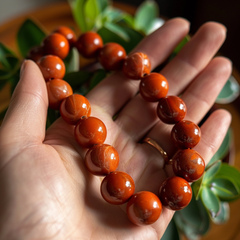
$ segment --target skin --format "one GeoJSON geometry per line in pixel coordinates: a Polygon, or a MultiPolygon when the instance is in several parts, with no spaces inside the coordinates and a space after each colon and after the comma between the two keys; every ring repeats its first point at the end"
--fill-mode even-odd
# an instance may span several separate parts
{"type": "MultiPolygon", "coordinates": [[[[101,178],[94,176],[87,172],[83,160],[86,150],[77,145],[73,133],[73,126],[68,125],[60,117],[45,133],[45,127],[48,103],[46,84],[37,66],[32,61],[25,61],[22,67],[20,81],[12,97],[9,109],[0,129],[0,239],[28,240],[49,239],[68,240],[72,239],[91,240],[127,240],[131,239],[146,240],[159,240],[172,217],[174,212],[164,208],[158,221],[151,225],[144,227],[135,226],[127,219],[125,206],[112,206],[105,202],[100,195],[100,188],[101,178]]],[[[160,154],[150,145],[140,143],[143,137],[148,136],[155,140],[171,157],[175,151],[170,140],[171,125],[162,124],[156,114],[156,103],[147,103],[137,94],[139,81],[128,81],[121,73],[114,73],[103,81],[87,95],[92,107],[92,116],[98,117],[105,123],[108,133],[105,143],[112,145],[117,149],[120,157],[119,171],[124,171],[131,175],[136,185],[136,192],[141,190],[150,191],[157,193],[160,185],[167,176],[173,175],[170,165],[163,169],[163,160],[160,154]],[[112,118],[118,112],[117,120],[112,122],[112,118]]],[[[198,123],[207,112],[231,73],[231,63],[228,59],[221,57],[212,58],[225,40],[226,28],[220,24],[211,22],[204,24],[174,60],[169,63],[161,72],[167,79],[169,83],[169,95],[176,95],[181,93],[187,107],[187,115],[185,119],[198,123]]],[[[161,28],[143,40],[134,51],[144,52],[149,56],[153,68],[162,63],[181,40],[189,32],[189,23],[183,19],[177,18],[169,21],[161,28]]],[[[201,128],[202,138],[200,142],[195,148],[202,156],[207,163],[219,147],[229,126],[231,119],[230,114],[224,110],[218,110],[211,115],[201,128]]]]}

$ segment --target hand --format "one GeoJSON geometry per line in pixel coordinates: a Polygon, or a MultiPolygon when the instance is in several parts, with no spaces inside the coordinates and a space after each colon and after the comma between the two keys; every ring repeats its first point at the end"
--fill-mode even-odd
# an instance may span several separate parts
{"type": "MultiPolygon", "coordinates": [[[[128,219],[125,213],[125,206],[114,206],[107,203],[102,199],[100,192],[101,178],[91,175],[86,169],[84,163],[84,156],[86,149],[81,148],[76,142],[73,135],[73,126],[68,125],[60,118],[45,132],[45,128],[48,104],[48,100],[45,82],[37,66],[32,61],[24,61],[21,71],[21,77],[13,95],[8,111],[0,129],[0,239],[59,239],[101,240],[112,239],[125,240],[129,239],[148,240],[159,240],[163,234],[174,212],[164,208],[158,221],[149,226],[139,227],[132,224],[128,219]]],[[[163,170],[163,158],[151,146],[145,143],[140,143],[143,137],[147,136],[153,139],[172,157],[175,151],[170,140],[171,125],[162,124],[156,115],[156,103],[148,103],[137,94],[139,81],[125,79],[122,73],[114,73],[103,81],[90,92],[87,97],[92,107],[92,116],[98,117],[106,124],[108,133],[106,143],[113,145],[117,150],[120,156],[120,164],[118,169],[126,172],[132,176],[136,185],[136,191],[145,190],[151,191],[157,194],[160,185],[166,177],[172,175],[171,168],[167,167],[163,170]],[[118,118],[113,122],[112,117],[118,112],[118,118]]],[[[213,58],[225,39],[225,28],[217,23],[205,23],[177,56],[161,72],[168,80],[170,89],[168,95],[181,95],[187,106],[188,112],[185,119],[198,123],[208,111],[231,73],[231,64],[229,60],[222,57],[213,58]]],[[[143,40],[134,51],[141,51],[148,55],[154,68],[165,60],[189,30],[189,23],[185,20],[177,18],[166,22],[164,26],[143,40]]],[[[224,110],[218,110],[213,113],[201,127],[202,137],[200,142],[195,149],[201,154],[207,164],[220,145],[230,124],[231,118],[230,114],[224,110]]]]}

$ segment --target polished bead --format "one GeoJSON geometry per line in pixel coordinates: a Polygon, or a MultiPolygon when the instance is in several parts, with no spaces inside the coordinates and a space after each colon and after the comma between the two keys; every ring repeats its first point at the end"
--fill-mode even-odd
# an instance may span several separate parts
{"type": "Polygon", "coordinates": [[[174,173],[178,176],[183,178],[189,182],[193,182],[197,180],[203,175],[205,168],[205,163],[203,159],[200,154],[196,151],[192,149],[186,149],[178,151],[173,157],[172,160],[173,165],[172,165],[174,173]]]}
{"type": "Polygon", "coordinates": [[[164,206],[169,209],[174,210],[180,210],[187,206],[190,202],[192,197],[192,191],[191,187],[188,182],[184,179],[177,176],[173,176],[175,177],[167,178],[161,185],[159,191],[159,196],[163,206],[164,206]]]}
{"type": "Polygon", "coordinates": [[[133,195],[130,199],[127,204],[127,215],[130,221],[136,225],[142,226],[143,225],[148,225],[152,224],[157,221],[161,214],[162,210],[162,205],[159,199],[154,193],[146,191],[141,191],[143,192],[138,192],[133,195]]]}
{"type": "Polygon", "coordinates": [[[103,47],[103,43],[102,39],[100,35],[94,32],[88,31],[90,32],[86,32],[79,36],[75,45],[81,55],[86,58],[92,58],[97,57],[99,50],[103,47]]]}
{"type": "Polygon", "coordinates": [[[62,59],[66,58],[69,52],[69,44],[67,39],[62,35],[58,33],[52,33],[45,38],[41,44],[42,47],[45,55],[53,55],[57,56],[62,59]]]}
{"type": "Polygon", "coordinates": [[[123,67],[122,66],[123,62],[126,57],[126,52],[124,48],[120,45],[116,43],[106,43],[100,50],[98,56],[99,61],[106,70],[114,71],[119,70],[123,67]]]}
{"type": "Polygon", "coordinates": [[[43,50],[41,46],[37,46],[32,48],[31,48],[28,54],[27,59],[31,59],[32,61],[37,62],[40,58],[44,56],[43,50]]]}
{"type": "Polygon", "coordinates": [[[87,168],[92,174],[102,176],[106,175],[116,170],[118,166],[119,162],[119,157],[118,153],[114,147],[107,144],[99,144],[89,149],[85,156],[85,163],[87,168]]]}
{"type": "Polygon", "coordinates": [[[73,91],[70,85],[65,81],[61,79],[54,79],[50,81],[49,81],[46,83],[48,95],[49,105],[50,108],[57,110],[59,110],[61,103],[65,98],[73,94],[73,91]]]}
{"type": "Polygon", "coordinates": [[[79,94],[73,94],[64,99],[60,107],[60,113],[65,122],[72,125],[76,125],[82,118],[90,116],[91,111],[91,107],[89,101],[83,96],[79,94]]]}
{"type": "Polygon", "coordinates": [[[199,142],[201,137],[201,132],[199,127],[194,123],[190,121],[184,120],[183,120],[174,125],[174,126],[171,132],[171,136],[176,146],[177,146],[182,149],[191,148],[195,147],[199,142]]]}
{"type": "Polygon", "coordinates": [[[179,122],[185,118],[187,111],[186,105],[182,99],[176,96],[168,96],[164,98],[162,98],[160,99],[157,107],[157,114],[161,121],[167,124],[175,124],[178,122],[179,122]]]}
{"type": "Polygon", "coordinates": [[[66,26],[59,26],[58,28],[53,31],[53,33],[58,33],[62,35],[68,40],[70,47],[73,47],[75,44],[77,40],[77,38],[75,32],[70,28],[66,26]]]}
{"type": "Polygon", "coordinates": [[[128,200],[133,194],[135,189],[135,185],[133,180],[130,175],[124,172],[115,171],[107,175],[103,180],[101,184],[101,192],[102,196],[108,203],[118,205],[122,204],[128,201],[128,200]]]}
{"type": "Polygon", "coordinates": [[[165,77],[162,75],[158,73],[150,73],[150,74],[142,78],[141,82],[140,83],[140,93],[143,98],[147,101],[152,102],[156,102],[163,98],[167,95],[169,86],[168,87],[168,83],[165,77]]]}
{"type": "Polygon", "coordinates": [[[105,124],[99,119],[95,117],[87,117],[89,118],[84,118],[76,125],[74,133],[76,141],[78,142],[80,146],[87,148],[90,148],[98,144],[103,144],[106,138],[107,134],[107,132],[105,124]]]}
{"type": "Polygon", "coordinates": [[[42,73],[45,80],[47,81],[55,78],[56,79],[63,79],[63,78],[65,74],[65,66],[63,61],[59,57],[52,55],[48,55],[41,57],[37,62],[37,63],[42,73]]]}
{"type": "Polygon", "coordinates": [[[138,80],[149,74],[151,70],[151,64],[149,59],[147,55],[143,53],[139,52],[137,52],[128,56],[125,60],[123,66],[123,71],[126,77],[130,78],[131,79],[138,80]]]}

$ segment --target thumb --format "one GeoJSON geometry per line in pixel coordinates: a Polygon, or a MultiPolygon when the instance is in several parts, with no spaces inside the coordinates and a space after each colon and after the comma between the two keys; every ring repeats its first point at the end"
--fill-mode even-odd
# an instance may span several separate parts
{"type": "Polygon", "coordinates": [[[47,112],[48,104],[48,99],[45,80],[43,79],[42,74],[37,65],[33,62],[29,60],[25,60],[22,65],[21,70],[21,76],[18,84],[12,96],[10,104],[7,112],[0,129],[0,144],[9,144],[13,142],[21,144],[26,144],[26,141],[20,141],[27,139],[27,142],[39,142],[44,140],[45,134],[45,129],[47,112]]]}

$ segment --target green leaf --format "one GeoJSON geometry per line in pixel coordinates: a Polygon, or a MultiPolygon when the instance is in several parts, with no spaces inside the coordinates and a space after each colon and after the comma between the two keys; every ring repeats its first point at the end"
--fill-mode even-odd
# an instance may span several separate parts
{"type": "Polygon", "coordinates": [[[134,29],[134,20],[133,16],[127,13],[123,13],[122,17],[122,21],[128,25],[126,26],[130,26],[129,27],[134,29]]]}
{"type": "Polygon", "coordinates": [[[210,221],[208,213],[205,208],[201,200],[195,200],[195,198],[192,198],[192,199],[188,206],[185,208],[181,210],[176,212],[174,216],[174,220],[176,221],[177,226],[188,238],[192,239],[192,238],[197,236],[206,234],[210,227],[210,221]]]}
{"type": "Polygon", "coordinates": [[[196,181],[191,185],[194,193],[195,199],[198,200],[199,198],[199,194],[200,196],[201,189],[203,185],[202,182],[203,184],[203,180],[205,172],[204,173],[201,178],[196,181]]]}
{"type": "Polygon", "coordinates": [[[224,158],[227,154],[229,150],[233,136],[232,130],[233,129],[229,128],[221,145],[218,150],[214,155],[208,164],[207,167],[211,165],[216,161],[222,159],[220,160],[224,159],[224,158]]]}
{"type": "Polygon", "coordinates": [[[89,91],[91,90],[100,82],[107,76],[106,71],[104,69],[100,69],[96,71],[90,81],[89,91]]]}
{"type": "Polygon", "coordinates": [[[211,187],[210,188],[214,194],[218,196],[220,200],[224,201],[228,201],[230,198],[230,200],[236,196],[240,194],[240,193],[237,188],[235,184],[231,182],[231,180],[227,178],[227,176],[224,178],[216,177],[212,179],[211,183],[210,184],[211,187]]]}
{"type": "Polygon", "coordinates": [[[84,12],[85,20],[87,28],[87,30],[92,30],[94,28],[96,21],[97,18],[100,13],[100,8],[98,4],[97,0],[87,0],[84,6],[84,12]]]}
{"type": "Polygon", "coordinates": [[[186,35],[183,39],[177,46],[173,51],[171,54],[169,58],[169,61],[171,61],[180,51],[190,40],[191,39],[189,35],[186,35]]]}
{"type": "Polygon", "coordinates": [[[124,30],[126,29],[116,24],[110,22],[106,22],[104,25],[104,27],[121,38],[125,41],[128,42],[130,41],[130,38],[126,30],[124,30]]]}
{"type": "Polygon", "coordinates": [[[9,62],[9,59],[11,59],[11,57],[15,57],[16,59],[16,55],[8,48],[3,44],[0,41],[0,65],[2,65],[2,67],[6,70],[11,70],[12,66],[11,67],[11,62],[9,62]]]}
{"type": "Polygon", "coordinates": [[[164,23],[165,22],[164,19],[160,18],[157,18],[153,20],[150,25],[147,29],[146,31],[146,35],[149,35],[150,34],[162,26],[164,23]]]}
{"type": "Polygon", "coordinates": [[[201,194],[201,198],[204,205],[209,212],[210,216],[212,217],[216,217],[218,214],[220,210],[220,201],[218,197],[207,187],[206,186],[202,188],[201,194]]]}
{"type": "MultiPolygon", "coordinates": [[[[228,179],[233,183],[239,193],[240,191],[240,171],[236,168],[225,163],[222,163],[220,168],[215,177],[216,178],[226,178],[228,179]]],[[[232,201],[240,198],[240,194],[237,195],[229,199],[228,200],[228,201],[232,201]]]]}
{"type": "Polygon", "coordinates": [[[102,12],[109,6],[109,1],[107,0],[97,0],[97,3],[101,13],[102,12]]]}
{"type": "Polygon", "coordinates": [[[85,71],[79,71],[77,72],[72,72],[68,73],[64,76],[64,80],[68,82],[71,86],[73,90],[78,88],[88,81],[91,77],[92,75],[93,74],[85,71]]]}
{"type": "Polygon", "coordinates": [[[78,51],[74,46],[70,51],[68,55],[64,60],[64,62],[66,69],[66,73],[73,72],[74,72],[78,71],[80,66],[79,59],[79,55],[78,51]]]}
{"type": "Polygon", "coordinates": [[[28,53],[30,49],[36,46],[39,46],[43,40],[46,36],[46,35],[42,29],[35,23],[30,19],[27,19],[21,26],[17,34],[17,43],[20,51],[23,57],[26,58],[28,53]]]}
{"type": "Polygon", "coordinates": [[[108,7],[107,7],[104,11],[102,15],[103,21],[104,22],[115,22],[115,23],[123,19],[123,17],[125,13],[118,9],[114,8],[110,6],[108,7]]]}
{"type": "Polygon", "coordinates": [[[221,160],[219,160],[215,162],[205,170],[205,173],[203,179],[203,184],[206,185],[211,181],[219,170],[221,166],[221,160]]]}
{"type": "Polygon", "coordinates": [[[230,217],[230,211],[229,204],[226,202],[220,202],[221,206],[219,214],[214,218],[211,218],[214,223],[217,224],[223,224],[227,222],[228,222],[228,221],[230,217]]]}
{"type": "Polygon", "coordinates": [[[230,76],[230,77],[226,83],[218,96],[216,100],[216,102],[222,104],[226,104],[230,103],[236,99],[239,95],[240,91],[240,88],[238,83],[236,79],[232,76],[230,76]]]}
{"type": "Polygon", "coordinates": [[[59,111],[51,109],[52,108],[48,108],[47,120],[46,125],[46,129],[48,129],[60,116],[59,111]]]}
{"type": "Polygon", "coordinates": [[[72,10],[72,14],[75,21],[80,29],[82,33],[87,31],[87,24],[85,20],[85,17],[84,6],[87,1],[88,0],[68,0],[70,6],[72,10]]]}
{"type": "Polygon", "coordinates": [[[177,228],[175,223],[173,219],[172,219],[169,224],[161,239],[162,240],[180,240],[180,235],[177,228]]]}
{"type": "Polygon", "coordinates": [[[149,27],[157,16],[159,15],[159,12],[157,3],[154,1],[146,1],[142,3],[137,10],[135,15],[135,19],[134,26],[135,24],[135,29],[143,31],[146,34],[148,31],[149,27]]]}
{"type": "Polygon", "coordinates": [[[20,67],[20,63],[21,64],[19,59],[13,56],[9,56],[5,58],[11,67],[11,69],[7,70],[8,69],[2,70],[1,71],[0,76],[0,80],[7,80],[13,76],[18,70],[19,72],[20,67]]]}
{"type": "Polygon", "coordinates": [[[126,41],[117,34],[113,32],[104,26],[100,29],[98,31],[102,38],[104,43],[110,42],[114,42],[118,43],[123,46],[127,53],[131,51],[143,38],[144,36],[138,32],[126,26],[121,26],[121,27],[129,37],[129,41],[126,41]]]}

